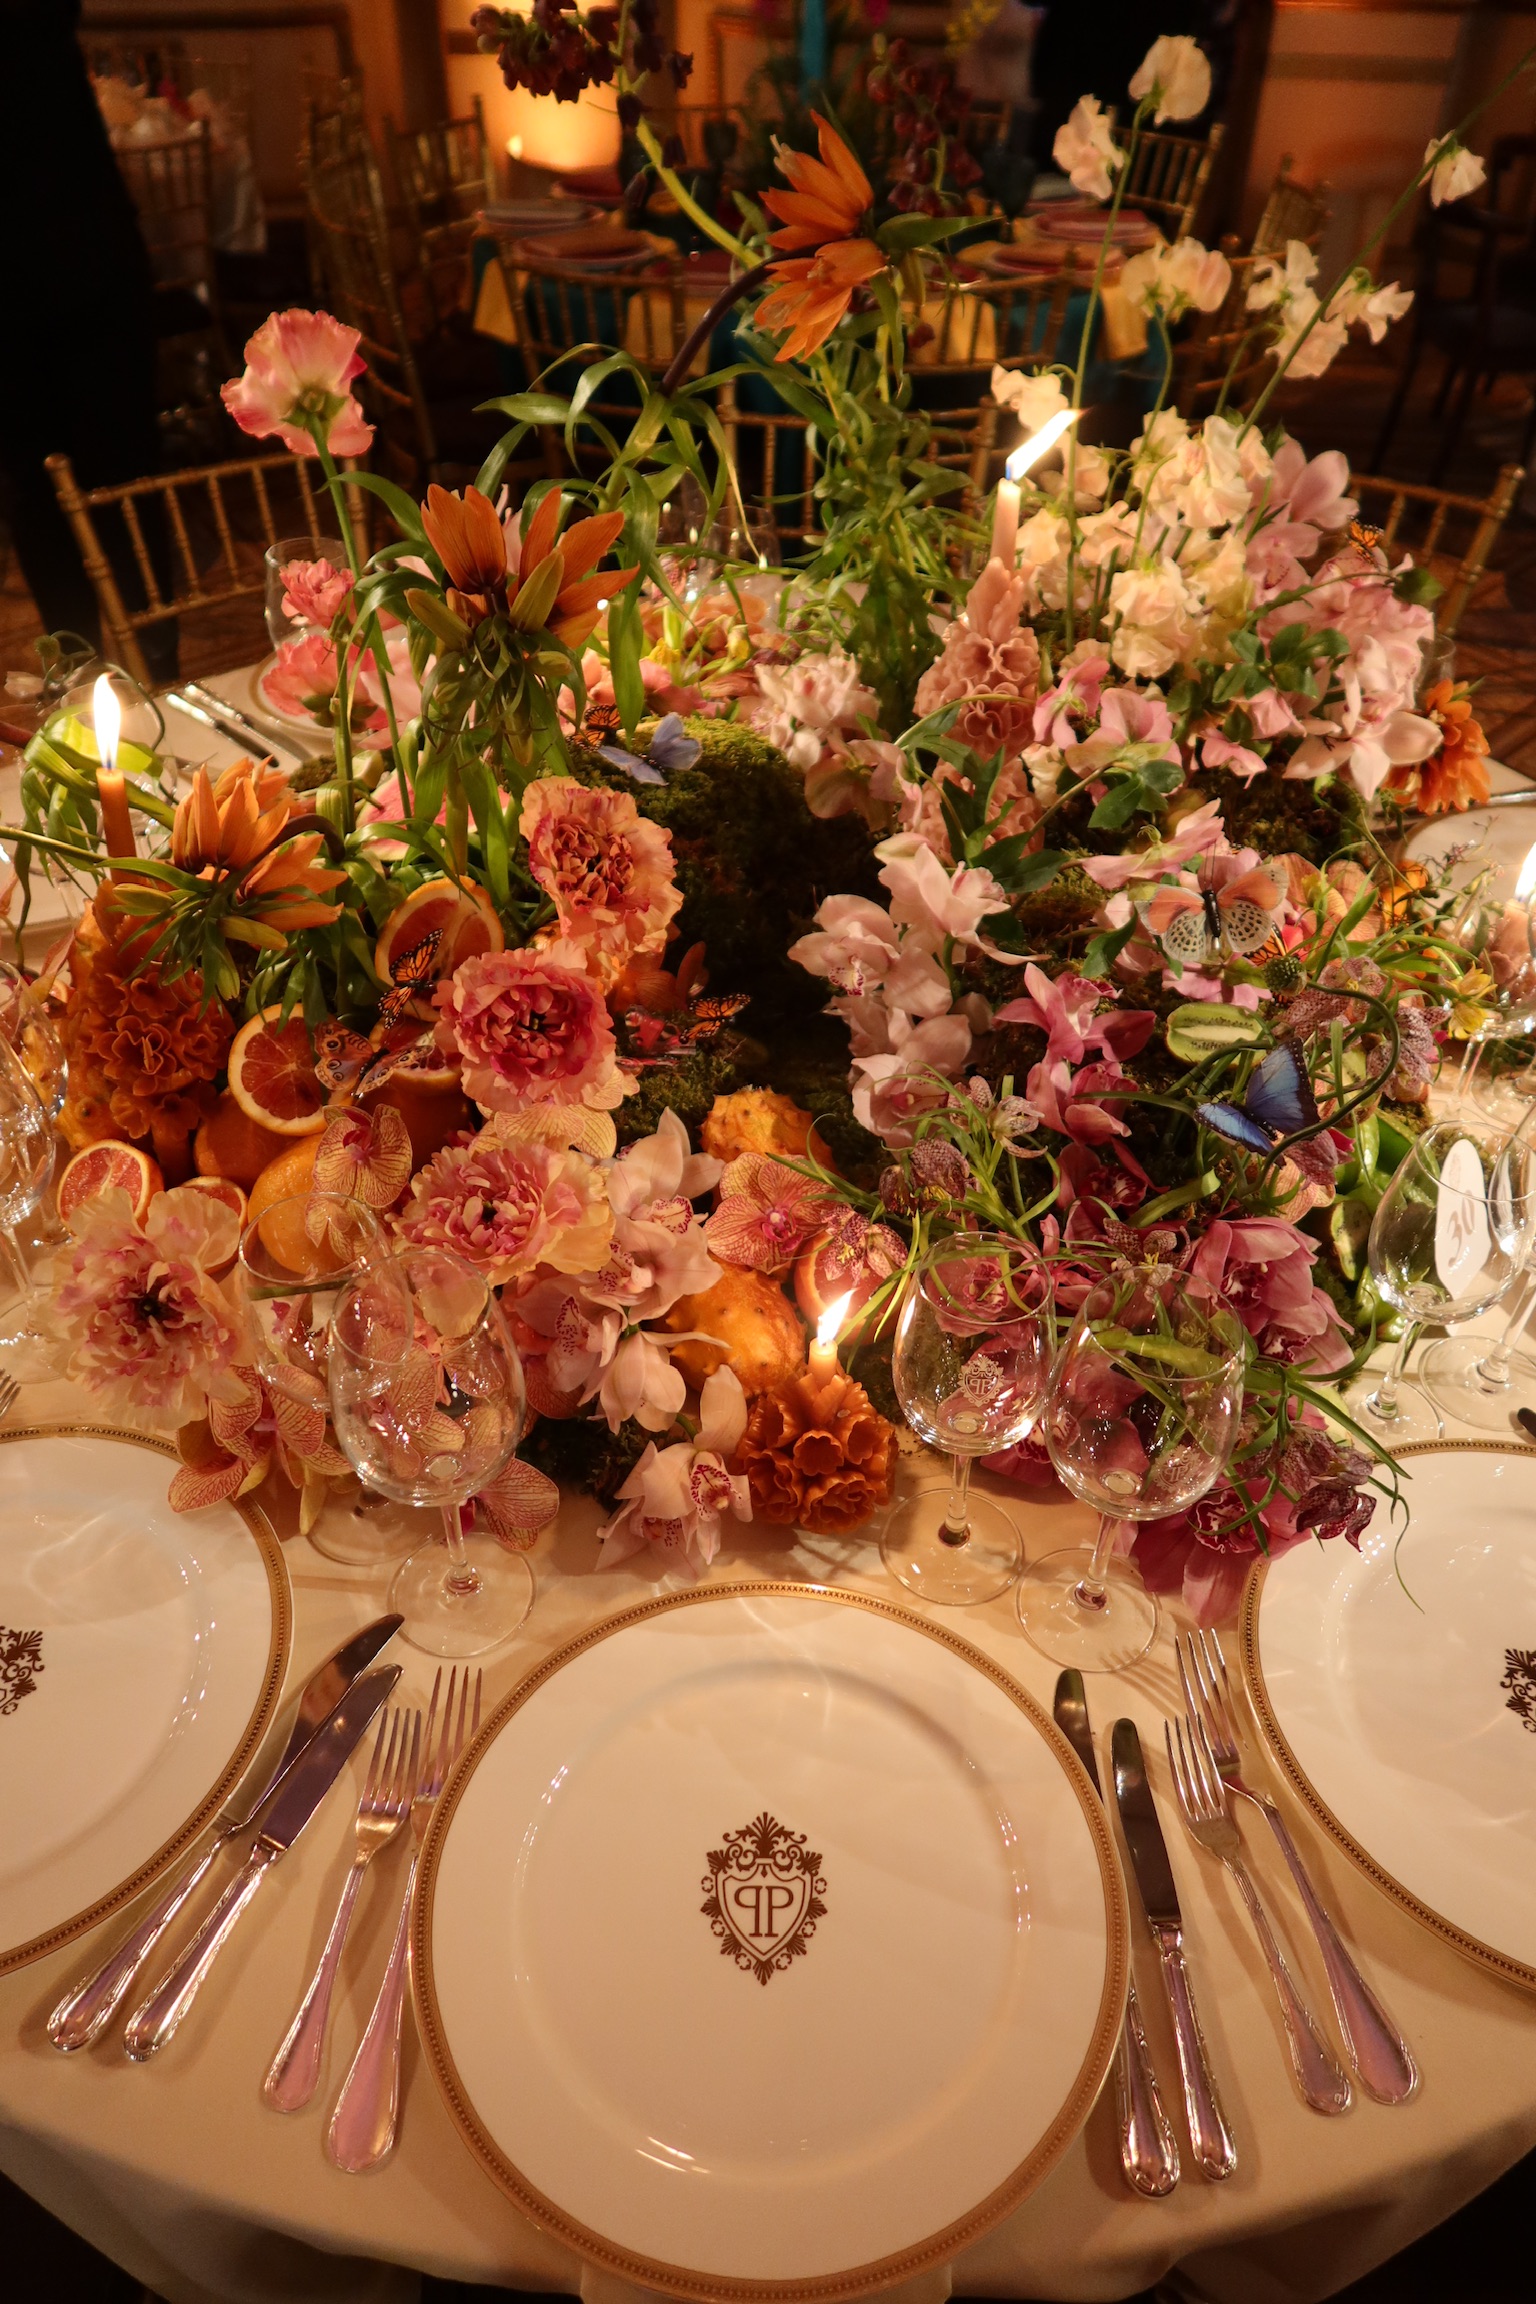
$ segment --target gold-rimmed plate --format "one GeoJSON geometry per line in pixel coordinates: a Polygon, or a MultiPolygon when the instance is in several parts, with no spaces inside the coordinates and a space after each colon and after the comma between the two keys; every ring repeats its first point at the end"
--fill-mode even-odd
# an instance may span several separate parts
{"type": "Polygon", "coordinates": [[[1056,1728],[999,1666],[946,1629],[885,1600],[797,1585],[746,1583],[677,1594],[613,1617],[539,1667],[489,1720],[444,1794],[424,1849],[413,1967],[425,2048],[458,2126],[485,2168],[535,2222],[606,2271],[684,2298],[850,2298],[948,2260],[1012,2210],[1054,2165],[1084,2121],[1114,2052],[1128,1969],[1123,1894],[1102,1811],[1056,1728]]]}
{"type": "Polygon", "coordinates": [[[202,1830],[252,1758],[275,1713],[291,1647],[291,1602],[280,1546],[259,1512],[230,1504],[178,1516],[166,1501],[176,1450],[128,1431],[83,1425],[0,1431],[0,1971],[16,1969],[83,1933],[142,1890],[202,1830]]]}
{"type": "Polygon", "coordinates": [[[1255,1571],[1246,1591],[1241,1634],[1244,1672],[1259,1720],[1282,1768],[1319,1823],[1385,1891],[1447,1942],[1511,1980],[1536,1989],[1536,1449],[1494,1441],[1452,1441],[1405,1446],[1407,1527],[1380,1512],[1356,1550],[1341,1542],[1303,1545],[1255,1571]]]}

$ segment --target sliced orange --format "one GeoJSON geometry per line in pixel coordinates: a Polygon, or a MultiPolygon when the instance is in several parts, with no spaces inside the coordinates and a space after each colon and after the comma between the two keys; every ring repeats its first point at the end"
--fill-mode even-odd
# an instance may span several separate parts
{"type": "Polygon", "coordinates": [[[187,1179],[184,1188],[198,1190],[217,1200],[231,1210],[243,1229],[247,1218],[247,1195],[238,1182],[227,1176],[210,1174],[206,1175],[198,1174],[187,1179]]]}
{"type": "Polygon", "coordinates": [[[313,1187],[313,1174],[321,1138],[318,1133],[293,1143],[264,1169],[249,1195],[247,1224],[256,1226],[262,1243],[270,1255],[293,1273],[315,1277],[339,1268],[339,1261],[323,1242],[311,1242],[306,1227],[306,1206],[313,1187]]]}
{"type": "Polygon", "coordinates": [[[143,1217],[154,1194],[164,1188],[161,1168],[148,1154],[128,1142],[109,1138],[75,1154],[65,1167],[56,1192],[59,1218],[74,1232],[88,1216],[90,1205],[109,1189],[125,1190],[132,1200],[135,1219],[143,1217]]]}
{"type": "Polygon", "coordinates": [[[245,1115],[278,1136],[295,1137],[322,1131],[328,1093],[317,1077],[311,1037],[303,1018],[295,1013],[284,1025],[280,1005],[274,1005],[249,1021],[237,1035],[228,1055],[229,1089],[245,1115]]]}
{"type": "Polygon", "coordinates": [[[242,1188],[253,1184],[266,1165],[284,1149],[288,1139],[248,1116],[226,1088],[197,1132],[194,1147],[195,1164],[200,1175],[215,1180],[229,1179],[242,1188]]]}
{"type": "Polygon", "coordinates": [[[470,957],[505,949],[505,933],[488,895],[480,888],[441,877],[422,884],[390,915],[375,945],[375,967],[382,980],[393,982],[393,964],[426,937],[436,933],[439,939],[433,962],[434,975],[445,976],[470,957]]]}

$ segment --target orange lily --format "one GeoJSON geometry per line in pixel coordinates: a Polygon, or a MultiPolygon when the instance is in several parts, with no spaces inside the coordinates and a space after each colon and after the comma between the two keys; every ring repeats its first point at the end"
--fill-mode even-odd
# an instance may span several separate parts
{"type": "Polygon", "coordinates": [[[757,308],[757,319],[764,327],[789,331],[775,356],[777,363],[803,356],[823,344],[847,312],[855,287],[886,268],[886,258],[872,241],[856,240],[827,244],[812,258],[786,259],[772,267],[773,287],[757,308]]]}
{"type": "Polygon", "coordinates": [[[821,160],[779,147],[777,164],[793,188],[789,191],[766,190],[763,203],[783,222],[771,241],[786,254],[772,266],[773,286],[758,307],[757,320],[766,327],[788,331],[776,355],[777,363],[803,356],[821,346],[846,314],[856,287],[886,269],[887,259],[876,243],[858,229],[874,198],[871,185],[849,148],[820,114],[815,114],[821,160]],[[791,253],[815,250],[813,257],[791,253]]]}

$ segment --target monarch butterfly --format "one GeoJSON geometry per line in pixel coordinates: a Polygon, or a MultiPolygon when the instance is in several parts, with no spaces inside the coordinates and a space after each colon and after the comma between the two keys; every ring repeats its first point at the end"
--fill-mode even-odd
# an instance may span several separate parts
{"type": "Polygon", "coordinates": [[[386,1030],[398,1023],[417,993],[435,978],[435,965],[441,938],[440,931],[431,931],[409,947],[393,966],[393,980],[379,1003],[379,1022],[386,1030]]]}
{"type": "Polygon", "coordinates": [[[1384,534],[1383,528],[1358,519],[1350,521],[1348,532],[1351,543],[1362,551],[1372,551],[1381,544],[1384,534]]]}
{"type": "Polygon", "coordinates": [[[679,1016],[664,1016],[636,1007],[625,1012],[624,1024],[637,1052],[620,1060],[629,1069],[636,1070],[667,1063],[710,1042],[749,1004],[749,994],[733,994],[699,998],[679,1016]]]}

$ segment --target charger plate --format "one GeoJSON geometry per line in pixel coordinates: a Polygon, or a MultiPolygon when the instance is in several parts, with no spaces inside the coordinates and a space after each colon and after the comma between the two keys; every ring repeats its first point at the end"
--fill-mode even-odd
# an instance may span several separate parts
{"type": "Polygon", "coordinates": [[[1357,1553],[1344,1543],[1307,1544],[1257,1568],[1245,1592],[1241,1642],[1245,1675],[1259,1720],[1283,1770],[1324,1829],[1392,1897],[1449,1943],[1509,1979],[1536,1987],[1536,1449],[1494,1441],[1452,1441],[1403,1446],[1409,1523],[1402,1542],[1388,1524],[1367,1530],[1357,1553]]]}
{"type": "Polygon", "coordinates": [[[607,2271],[684,2298],[847,2298],[948,2260],[1010,2212],[1055,2164],[1084,2121],[1113,2057],[1129,1961],[1123,1892],[1102,1809],[1056,1727],[997,1664],[947,1630],[881,1598],[758,1581],[675,1594],[614,1616],[539,1666],[487,1722],[443,1795],[424,1848],[412,1949],[423,2040],[454,2119],[484,2167],[537,2224],[607,2271]]]}
{"type": "Polygon", "coordinates": [[[0,1975],[64,1945],[139,1893],[204,1828],[252,1758],[276,1711],[290,1649],[292,1602],[277,1539],[256,1511],[230,1503],[178,1516],[166,1500],[176,1449],[125,1430],[81,1425],[0,1433],[0,1975]]]}

